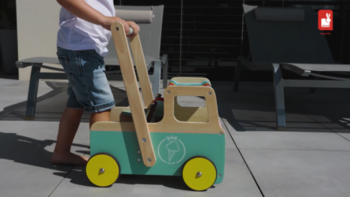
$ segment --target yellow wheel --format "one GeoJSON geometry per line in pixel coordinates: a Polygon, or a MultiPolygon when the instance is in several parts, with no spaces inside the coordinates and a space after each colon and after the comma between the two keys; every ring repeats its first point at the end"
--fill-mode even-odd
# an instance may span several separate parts
{"type": "Polygon", "coordinates": [[[196,157],[191,159],[186,162],[183,168],[182,175],[184,181],[188,187],[194,190],[199,191],[207,190],[209,188],[215,183],[217,175],[217,173],[215,165],[208,159],[201,157],[196,157]]]}
{"type": "Polygon", "coordinates": [[[115,160],[112,156],[105,154],[97,154],[90,158],[87,164],[86,169],[86,173],[89,180],[95,185],[101,187],[106,187],[112,185],[118,178],[120,174],[120,167],[116,159],[115,160]]]}

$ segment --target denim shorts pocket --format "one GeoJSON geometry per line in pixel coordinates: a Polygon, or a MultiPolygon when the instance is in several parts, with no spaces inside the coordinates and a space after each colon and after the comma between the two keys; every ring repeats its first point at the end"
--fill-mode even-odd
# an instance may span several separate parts
{"type": "Polygon", "coordinates": [[[104,64],[104,60],[102,56],[95,51],[97,50],[87,50],[83,52],[83,54],[88,56],[90,57],[94,57],[98,59],[100,63],[100,64],[104,64]]]}
{"type": "Polygon", "coordinates": [[[69,83],[69,86],[73,87],[75,83],[74,74],[71,72],[70,71],[67,75],[69,83]]]}
{"type": "Polygon", "coordinates": [[[57,56],[61,64],[64,63],[68,62],[68,60],[66,56],[63,55],[59,55],[57,52],[57,56]]]}
{"type": "Polygon", "coordinates": [[[73,69],[71,65],[71,63],[68,55],[62,55],[57,53],[57,56],[61,65],[63,66],[65,73],[69,83],[69,86],[74,86],[74,82],[75,82],[74,78],[73,69]]]}

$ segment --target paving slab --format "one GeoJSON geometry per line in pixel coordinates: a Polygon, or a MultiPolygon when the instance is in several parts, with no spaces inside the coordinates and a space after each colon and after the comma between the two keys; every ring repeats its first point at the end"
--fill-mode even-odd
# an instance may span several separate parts
{"type": "MultiPolygon", "coordinates": [[[[23,121],[18,119],[11,121],[0,121],[0,131],[7,133],[12,133],[25,136],[33,136],[35,140],[48,140],[55,144],[59,126],[59,121],[47,121],[43,122],[37,121],[23,121]],[[43,136],[40,134],[45,134],[43,136]]],[[[74,143],[83,144],[84,146],[89,144],[89,123],[81,123],[78,129],[74,143]]],[[[48,148],[52,148],[50,145],[48,148]]]]}
{"type": "Polygon", "coordinates": [[[350,147],[349,141],[343,138],[338,135],[330,133],[320,134],[320,135],[309,133],[285,133],[281,134],[268,132],[269,133],[252,133],[245,135],[235,135],[234,138],[240,148],[255,149],[263,149],[296,150],[307,150],[330,151],[349,151],[350,147]]]}
{"type": "MultiPolygon", "coordinates": [[[[254,125],[250,128],[254,130],[236,131],[231,123],[236,121],[231,115],[229,120],[222,118],[254,176],[264,195],[271,197],[288,197],[301,196],[305,197],[324,196],[332,196],[343,197],[347,196],[350,191],[346,184],[350,181],[350,168],[348,164],[350,159],[350,142],[338,135],[335,131],[316,121],[312,124],[316,124],[315,128],[307,132],[305,128],[300,131],[294,131],[290,129],[289,131],[271,131],[267,130],[263,131],[258,130],[260,126],[254,125]],[[321,132],[317,127],[326,129],[321,132]]],[[[297,123],[300,124],[309,124],[311,123],[297,123]]],[[[335,123],[328,123],[328,126],[335,123]]]]}
{"type": "MultiPolygon", "coordinates": [[[[273,90],[271,84],[260,86],[254,83],[243,86],[239,93],[232,92],[232,84],[225,82],[213,83],[217,96],[220,115],[228,129],[227,133],[232,135],[239,150],[227,134],[226,153],[226,172],[224,182],[205,192],[194,192],[187,189],[181,178],[152,176],[122,176],[111,188],[98,188],[93,186],[86,177],[84,168],[69,166],[53,166],[49,163],[49,159],[55,145],[59,119],[64,108],[67,96],[64,90],[51,97],[49,93],[56,89],[64,88],[67,84],[55,82],[49,82],[39,81],[39,97],[43,98],[37,105],[36,119],[32,121],[23,121],[24,111],[23,103],[26,99],[29,81],[9,81],[3,82],[0,78],[0,90],[4,93],[0,97],[0,107],[6,108],[12,105],[21,106],[0,119],[0,196],[63,196],[186,196],[262,196],[252,176],[256,178],[257,182],[265,196],[281,196],[286,197],[293,196],[324,196],[347,197],[350,192],[348,186],[349,178],[350,142],[349,121],[347,117],[349,109],[348,100],[349,91],[317,89],[316,94],[309,94],[307,90],[289,89],[285,92],[288,131],[275,131],[275,116],[273,90]],[[242,157],[241,152],[248,165],[253,174],[251,174],[242,157]]],[[[80,154],[89,154],[89,140],[88,115],[84,113],[83,122],[80,126],[72,148],[73,152],[80,154]]],[[[111,81],[111,86],[116,87],[116,101],[124,102],[126,96],[123,82],[117,81],[111,81]]],[[[202,98],[184,98],[179,100],[184,106],[201,104],[202,98]]]]}
{"type": "MultiPolygon", "coordinates": [[[[12,112],[20,110],[25,110],[26,103],[29,83],[28,81],[17,81],[17,83],[8,84],[6,85],[0,86],[0,91],[4,94],[1,94],[0,99],[0,117],[2,117],[12,113],[12,112]]],[[[48,98],[53,97],[57,94],[61,92],[62,92],[62,88],[64,88],[64,86],[50,82],[39,81],[38,96],[38,102],[48,98]]]]}
{"type": "MultiPolygon", "coordinates": [[[[287,124],[288,128],[292,123],[310,122],[311,116],[322,117],[329,119],[334,123],[339,118],[347,116],[350,109],[348,98],[350,93],[345,89],[333,89],[317,88],[315,93],[309,93],[309,88],[285,88],[285,103],[287,124]]],[[[222,105],[231,105],[231,108],[234,109],[234,117],[238,120],[246,120],[258,122],[269,121],[276,123],[275,105],[275,101],[272,83],[241,83],[239,92],[234,92],[232,82],[213,82],[215,90],[221,91],[218,94],[218,101],[222,107],[222,105]]],[[[263,126],[257,127],[259,129],[261,128],[265,130],[263,126]]]]}
{"type": "Polygon", "coordinates": [[[272,149],[268,150],[254,149],[241,149],[241,150],[261,189],[265,197],[294,197],[298,196],[307,197],[348,197],[350,192],[349,182],[350,180],[350,151],[325,151],[293,150],[277,150],[272,149]]]}
{"type": "Polygon", "coordinates": [[[297,132],[286,132],[282,133],[274,132],[256,132],[238,133],[233,134],[235,140],[239,148],[254,149],[265,149],[304,150],[332,151],[350,151],[350,142],[341,137],[335,133],[311,133],[307,132],[303,133],[297,132]]]}
{"type": "MultiPolygon", "coordinates": [[[[221,117],[225,119],[238,131],[276,131],[276,115],[275,111],[272,111],[269,106],[243,104],[225,103],[219,103],[219,113],[221,117]]],[[[316,120],[301,112],[296,113],[286,113],[287,131],[315,132],[330,132],[330,130],[321,124],[316,120]]]]}
{"type": "MultiPolygon", "coordinates": [[[[291,122],[287,121],[287,127],[285,131],[286,132],[331,132],[330,129],[326,128],[322,125],[318,123],[304,122],[291,122]]],[[[259,121],[245,121],[239,120],[237,121],[242,129],[239,131],[244,131],[248,132],[253,131],[276,131],[276,122],[272,121],[267,121],[263,122],[259,121]]]]}
{"type": "Polygon", "coordinates": [[[330,129],[334,132],[337,133],[337,134],[350,142],[350,129],[342,128],[344,129],[330,129]]]}
{"type": "Polygon", "coordinates": [[[18,110],[24,107],[25,105],[24,101],[23,99],[19,99],[14,97],[15,98],[10,99],[10,98],[5,99],[1,98],[0,101],[0,119],[3,116],[7,115],[12,113],[13,111],[18,110]]]}
{"type": "Polygon", "coordinates": [[[350,141],[350,118],[342,117],[335,117],[330,119],[326,118],[318,117],[312,117],[325,127],[336,133],[346,139],[350,141]]]}
{"type": "Polygon", "coordinates": [[[13,79],[8,79],[0,78],[0,87],[8,85],[14,84],[19,82],[19,80],[13,79]]]}
{"type": "Polygon", "coordinates": [[[336,151],[350,151],[350,145],[349,141],[339,136],[337,133],[330,129],[323,128],[328,131],[321,132],[317,129],[314,129],[314,131],[305,132],[297,131],[267,131],[269,130],[261,131],[263,130],[240,132],[235,130],[234,128],[227,119],[223,119],[223,120],[238,146],[239,148],[252,149],[283,149],[306,150],[313,150],[336,151]]]}
{"type": "MultiPolygon", "coordinates": [[[[62,105],[65,105],[65,102],[58,102],[58,100],[62,100],[67,101],[67,96],[66,89],[68,86],[68,82],[56,81],[40,80],[38,87],[38,100],[37,111],[45,110],[50,112],[54,109],[62,109],[62,105]],[[52,103],[57,103],[61,105],[52,105],[52,103]],[[50,105],[45,105],[46,102],[50,105]]],[[[0,91],[7,94],[1,94],[0,99],[0,109],[8,108],[7,111],[15,111],[21,109],[21,111],[25,111],[25,102],[27,101],[27,97],[29,85],[29,81],[9,80],[0,79],[0,91]]],[[[126,98],[125,88],[123,87],[123,83],[119,81],[113,81],[111,86],[115,97],[117,102],[118,101],[126,98]],[[124,92],[124,94],[121,93],[124,92]]]]}
{"type": "Polygon", "coordinates": [[[142,176],[122,175],[115,184],[108,188],[98,188],[92,185],[86,176],[84,168],[78,167],[74,168],[51,195],[51,197],[68,196],[76,197],[77,196],[121,196],[126,197],[131,196],[136,197],[140,196],[144,197],[169,196],[169,197],[174,196],[190,197],[194,196],[199,197],[203,196],[218,197],[228,196],[249,197],[255,197],[262,196],[250,173],[240,155],[233,142],[229,133],[227,133],[226,140],[226,160],[225,177],[223,183],[215,186],[215,188],[211,188],[205,192],[197,192],[189,190],[180,177],[150,176],[142,176]]]}
{"type": "MultiPolygon", "coordinates": [[[[63,179],[63,177],[54,174],[58,173],[66,176],[70,170],[72,170],[73,166],[55,166],[50,163],[51,154],[55,146],[58,126],[58,122],[43,122],[45,123],[31,121],[1,121],[0,122],[0,181],[0,196],[9,197],[28,196],[45,197],[49,195],[63,179]]],[[[83,155],[89,149],[87,138],[80,137],[84,133],[78,131],[77,137],[74,141],[74,146],[72,147],[72,151],[78,154],[83,155]]],[[[84,132],[87,137],[89,132],[84,132]]],[[[80,128],[85,130],[87,128],[80,128]]]]}
{"type": "MultiPolygon", "coordinates": [[[[42,89],[43,95],[39,95],[38,101],[36,105],[36,111],[34,120],[41,121],[59,121],[64,110],[66,106],[66,102],[68,98],[66,91],[67,85],[68,84],[60,83],[60,86],[58,90],[53,90],[49,87],[45,88],[51,90],[46,91],[46,95],[42,89]]],[[[6,106],[7,108],[5,116],[1,118],[4,120],[9,120],[20,119],[24,120],[26,108],[26,103],[25,105],[26,98],[22,101],[14,100],[13,101],[5,102],[0,101],[0,106],[6,106]]],[[[127,102],[125,90],[122,88],[118,88],[112,87],[112,91],[115,99],[116,105],[123,105],[123,106],[127,105],[127,102]]],[[[82,118],[84,122],[88,122],[90,115],[85,113],[82,118]]],[[[17,91],[19,91],[17,87],[17,91]]]]}
{"type": "Polygon", "coordinates": [[[339,135],[343,137],[349,141],[350,141],[350,131],[348,130],[344,131],[346,130],[342,130],[334,129],[333,131],[338,133],[339,135]]]}
{"type": "MultiPolygon", "coordinates": [[[[43,197],[47,197],[56,186],[62,181],[62,177],[53,175],[53,173],[59,172],[62,173],[67,174],[72,167],[49,168],[49,166],[44,166],[36,167],[37,163],[33,165],[17,163],[13,161],[0,158],[0,171],[1,169],[0,189],[1,193],[0,196],[8,197],[29,196],[43,197]]],[[[41,156],[41,158],[33,157],[25,159],[26,161],[35,163],[31,160],[37,159],[48,158],[47,156],[41,156]]],[[[0,146],[3,148],[14,148],[14,147],[3,145],[0,146]]],[[[18,146],[15,148],[26,148],[28,147],[18,146]]],[[[1,157],[3,157],[3,149],[0,153],[1,157]]],[[[27,157],[25,156],[19,155],[16,157],[27,157]]],[[[37,162],[44,162],[39,160],[37,162]]]]}

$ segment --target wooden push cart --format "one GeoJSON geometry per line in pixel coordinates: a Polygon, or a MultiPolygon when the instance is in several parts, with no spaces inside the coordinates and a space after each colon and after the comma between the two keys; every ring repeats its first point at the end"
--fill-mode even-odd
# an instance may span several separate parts
{"type": "Polygon", "coordinates": [[[122,23],[114,23],[111,28],[130,107],[116,107],[111,110],[110,122],[98,122],[92,125],[90,133],[90,148],[91,156],[86,167],[87,177],[93,184],[102,187],[109,186],[116,182],[120,174],[133,175],[148,175],[181,176],[188,187],[194,190],[206,190],[215,184],[223,182],[225,162],[225,133],[219,121],[216,97],[215,92],[206,78],[198,78],[176,77],[171,79],[169,86],[165,89],[164,98],[154,98],[149,80],[139,35],[129,39],[144,102],[143,104],[125,31],[122,23]],[[178,104],[177,100],[178,96],[197,96],[205,98],[206,103],[205,107],[184,107],[178,104]]]}

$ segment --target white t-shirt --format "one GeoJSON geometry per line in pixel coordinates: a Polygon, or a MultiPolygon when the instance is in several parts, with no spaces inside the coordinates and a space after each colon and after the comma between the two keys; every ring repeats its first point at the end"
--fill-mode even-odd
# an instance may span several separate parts
{"type": "MultiPolygon", "coordinates": [[[[111,32],[103,28],[102,26],[93,24],[82,19],[77,17],[69,12],[69,11],[62,7],[60,11],[59,21],[60,27],[57,37],[57,46],[64,49],[73,50],[88,50],[95,49],[97,53],[101,55],[102,57],[106,57],[108,52],[107,46],[109,41],[111,38],[111,32]]],[[[114,4],[113,0],[85,0],[86,3],[101,13],[106,16],[115,16],[115,11],[114,4]]]]}

